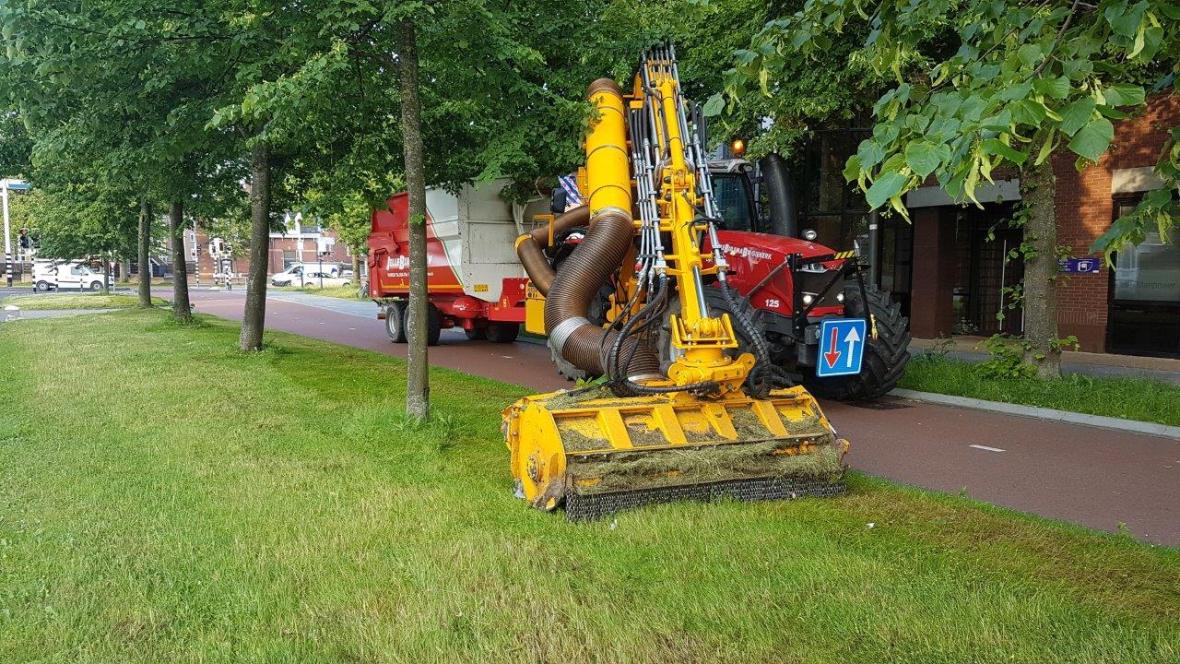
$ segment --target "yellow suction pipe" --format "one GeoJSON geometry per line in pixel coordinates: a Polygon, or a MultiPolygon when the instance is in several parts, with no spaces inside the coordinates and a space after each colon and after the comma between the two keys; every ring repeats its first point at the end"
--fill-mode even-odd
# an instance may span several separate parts
{"type": "Polygon", "coordinates": [[[588,97],[597,110],[598,115],[586,139],[586,173],[589,195],[588,202],[591,221],[600,213],[611,208],[618,209],[630,216],[632,212],[632,194],[623,97],[621,89],[612,79],[597,79],[588,90],[588,97]]]}

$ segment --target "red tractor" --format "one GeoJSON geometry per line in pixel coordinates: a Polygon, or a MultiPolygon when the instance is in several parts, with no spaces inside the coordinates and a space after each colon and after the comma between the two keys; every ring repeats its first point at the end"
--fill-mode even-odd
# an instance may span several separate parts
{"type": "MultiPolygon", "coordinates": [[[[714,161],[708,164],[718,213],[718,238],[729,266],[728,284],[740,297],[726,299],[721,288],[706,288],[705,300],[712,311],[731,314],[741,346],[736,352],[759,349],[789,379],[804,386],[816,395],[841,400],[872,400],[894,389],[910,357],[908,322],[897,303],[865,279],[866,268],[852,251],[837,251],[814,242],[814,232],[799,234],[783,160],[775,155],[761,161],[758,176],[752,163],[739,159],[714,161]],[[820,336],[825,321],[860,318],[866,323],[858,373],[821,378],[820,363],[836,364],[845,351],[837,338],[826,344],[820,336]],[[765,201],[765,210],[758,205],[759,197],[765,201]]],[[[573,228],[556,237],[546,255],[556,272],[584,235],[585,228],[573,228]]],[[[606,326],[614,300],[615,286],[605,283],[588,314],[606,326]]],[[[559,372],[571,379],[594,379],[555,355],[559,372]]],[[[670,362],[671,345],[666,328],[655,341],[665,362],[670,362]]],[[[555,213],[565,209],[564,192],[557,190],[553,206],[555,213]]],[[[706,239],[701,252],[708,256],[713,249],[706,239]]]]}

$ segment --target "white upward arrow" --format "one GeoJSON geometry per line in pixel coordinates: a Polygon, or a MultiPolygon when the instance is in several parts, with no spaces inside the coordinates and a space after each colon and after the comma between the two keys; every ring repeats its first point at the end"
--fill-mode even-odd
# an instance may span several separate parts
{"type": "Polygon", "coordinates": [[[846,367],[851,368],[853,365],[853,353],[855,344],[861,341],[861,338],[856,327],[852,327],[844,339],[847,345],[848,352],[847,354],[846,367]]]}

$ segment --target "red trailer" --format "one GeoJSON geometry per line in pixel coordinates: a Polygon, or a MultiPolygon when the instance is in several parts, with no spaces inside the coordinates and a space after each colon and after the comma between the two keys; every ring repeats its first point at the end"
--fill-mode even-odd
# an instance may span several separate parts
{"type": "MultiPolygon", "coordinates": [[[[499,197],[500,184],[486,183],[480,186],[466,185],[454,194],[441,189],[427,190],[428,312],[428,344],[437,345],[442,328],[461,327],[469,339],[485,338],[493,342],[508,343],[516,339],[524,319],[527,277],[514,252],[514,240],[523,230],[514,217],[512,206],[499,197]]],[[[406,340],[405,314],[409,291],[408,198],[403,192],[388,199],[386,208],[372,213],[368,260],[371,298],[379,305],[378,318],[386,321],[386,329],[392,341],[403,344],[406,340]]]]}

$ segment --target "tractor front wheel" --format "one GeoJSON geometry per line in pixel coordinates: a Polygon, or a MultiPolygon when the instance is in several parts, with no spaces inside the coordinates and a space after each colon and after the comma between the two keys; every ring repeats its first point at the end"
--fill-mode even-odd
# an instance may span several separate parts
{"type": "Polygon", "coordinates": [[[873,322],[869,323],[870,334],[864,353],[861,371],[858,375],[827,378],[816,378],[812,370],[805,379],[805,386],[817,396],[843,401],[863,401],[877,399],[895,388],[909,360],[908,345],[911,339],[908,326],[908,319],[901,315],[900,305],[892,301],[888,294],[870,285],[865,286],[866,304],[857,283],[851,280],[844,287],[846,317],[869,319],[869,313],[875,321],[876,337],[871,334],[873,322]]]}

